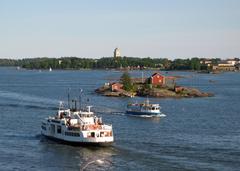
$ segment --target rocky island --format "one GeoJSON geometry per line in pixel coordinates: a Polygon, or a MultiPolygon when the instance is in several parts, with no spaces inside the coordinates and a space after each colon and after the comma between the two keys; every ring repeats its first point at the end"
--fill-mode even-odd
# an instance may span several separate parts
{"type": "Polygon", "coordinates": [[[198,89],[189,87],[181,86],[176,85],[176,77],[168,77],[164,76],[159,73],[154,73],[151,77],[147,78],[131,78],[129,74],[126,71],[121,77],[119,82],[107,83],[94,91],[105,96],[109,96],[122,97],[126,96],[127,97],[141,96],[142,97],[146,96],[153,97],[160,97],[164,98],[171,97],[175,98],[188,97],[210,97],[214,95],[211,93],[202,92],[198,89]]]}

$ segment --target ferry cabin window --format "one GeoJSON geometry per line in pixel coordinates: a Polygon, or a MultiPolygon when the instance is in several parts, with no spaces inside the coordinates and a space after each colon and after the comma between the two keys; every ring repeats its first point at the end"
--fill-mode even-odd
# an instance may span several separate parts
{"type": "Polygon", "coordinates": [[[55,134],[55,125],[51,124],[51,134],[55,134]]]}
{"type": "Polygon", "coordinates": [[[61,126],[57,126],[57,133],[61,134],[61,126]]]}
{"type": "Polygon", "coordinates": [[[65,135],[68,136],[75,136],[79,137],[81,135],[79,133],[71,132],[65,132],[65,135]]]}
{"type": "Polygon", "coordinates": [[[45,126],[41,126],[43,130],[46,130],[46,127],[45,126]]]}
{"type": "Polygon", "coordinates": [[[95,133],[93,132],[91,132],[91,137],[95,137],[95,133]]]}

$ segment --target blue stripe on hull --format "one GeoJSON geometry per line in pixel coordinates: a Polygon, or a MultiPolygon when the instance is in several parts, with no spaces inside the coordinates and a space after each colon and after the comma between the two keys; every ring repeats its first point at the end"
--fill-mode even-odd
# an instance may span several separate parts
{"type": "Polygon", "coordinates": [[[153,115],[158,115],[161,113],[156,113],[144,112],[130,111],[126,111],[126,114],[135,115],[139,116],[144,115],[155,116],[153,115]]]}

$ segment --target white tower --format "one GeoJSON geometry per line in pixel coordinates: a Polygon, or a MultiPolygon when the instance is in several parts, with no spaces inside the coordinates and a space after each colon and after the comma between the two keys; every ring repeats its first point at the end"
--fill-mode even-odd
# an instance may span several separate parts
{"type": "Polygon", "coordinates": [[[114,58],[121,57],[120,50],[119,48],[115,48],[114,51],[114,58]]]}

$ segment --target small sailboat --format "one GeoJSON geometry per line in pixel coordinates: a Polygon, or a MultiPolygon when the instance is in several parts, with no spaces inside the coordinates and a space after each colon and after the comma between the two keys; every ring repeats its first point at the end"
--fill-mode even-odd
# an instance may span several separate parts
{"type": "Polygon", "coordinates": [[[52,70],[51,66],[49,69],[49,72],[53,71],[52,70]]]}

